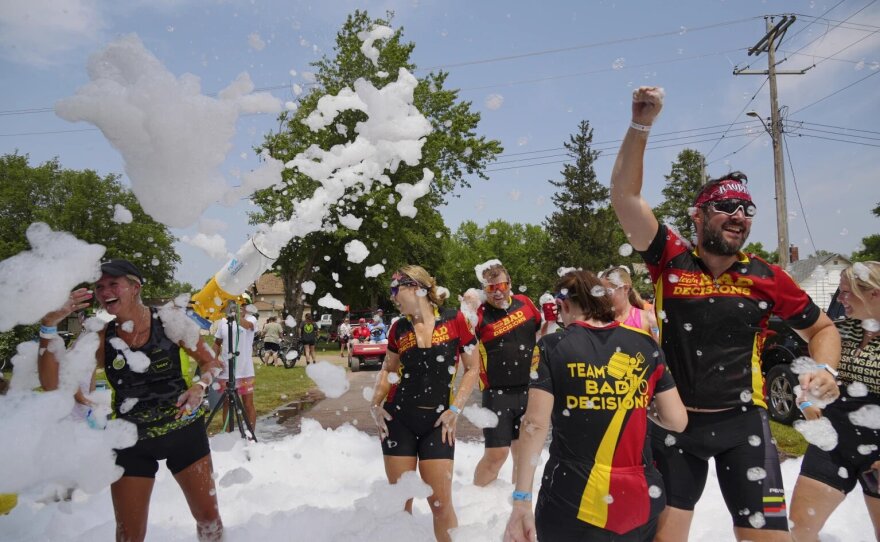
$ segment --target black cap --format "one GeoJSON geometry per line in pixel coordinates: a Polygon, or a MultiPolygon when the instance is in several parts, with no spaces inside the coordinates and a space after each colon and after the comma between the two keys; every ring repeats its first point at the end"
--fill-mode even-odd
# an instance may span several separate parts
{"type": "Polygon", "coordinates": [[[136,278],[142,285],[146,282],[143,276],[139,269],[133,264],[127,260],[121,259],[114,259],[101,264],[101,273],[113,276],[131,276],[136,278]]]}

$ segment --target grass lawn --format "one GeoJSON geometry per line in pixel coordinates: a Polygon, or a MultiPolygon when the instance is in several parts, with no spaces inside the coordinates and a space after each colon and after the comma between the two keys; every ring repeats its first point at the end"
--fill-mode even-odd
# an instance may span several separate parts
{"type": "Polygon", "coordinates": [[[792,427],[772,421],[771,422],[771,432],[776,442],[778,449],[788,455],[797,457],[801,456],[805,453],[808,443],[800,433],[792,427]]]}
{"type": "MultiPolygon", "coordinates": [[[[300,365],[290,369],[282,367],[256,366],[254,401],[257,417],[265,415],[286,404],[299,399],[315,386],[313,382],[305,373],[305,367],[300,365]]],[[[214,434],[220,432],[222,428],[222,410],[214,418],[209,428],[209,434],[214,434]]]]}

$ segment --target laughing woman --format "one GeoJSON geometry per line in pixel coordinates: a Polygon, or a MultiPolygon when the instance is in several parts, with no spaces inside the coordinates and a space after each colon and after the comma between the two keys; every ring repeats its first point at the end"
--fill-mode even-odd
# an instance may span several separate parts
{"type": "MultiPolygon", "coordinates": [[[[478,378],[479,358],[475,348],[476,339],[469,329],[463,315],[457,310],[440,308],[446,296],[438,294],[436,282],[422,267],[411,265],[402,268],[392,276],[391,296],[404,316],[393,324],[388,334],[388,350],[371,403],[371,412],[377,425],[383,451],[386,474],[390,483],[395,484],[405,472],[419,470],[421,477],[433,490],[428,499],[433,516],[434,533],[437,541],[451,541],[449,530],[457,526],[457,519],[452,503],[451,493],[456,422],[478,378]],[[465,372],[454,396],[451,389],[459,356],[464,362],[465,372]]],[[[406,511],[412,512],[412,499],[406,503],[406,511]]]]}
{"type": "MultiPolygon", "coordinates": [[[[200,540],[221,540],[223,532],[212,474],[212,461],[204,422],[202,405],[205,391],[221,366],[201,339],[195,350],[186,350],[190,357],[198,361],[203,376],[193,384],[182,371],[179,345],[170,339],[156,310],[144,306],[140,295],[144,280],[138,268],[126,260],[112,260],[101,265],[102,275],[95,285],[94,294],[101,307],[116,318],[100,333],[101,341],[96,353],[97,366],[104,369],[108,383],[113,389],[113,416],[136,424],[139,439],[133,447],[117,450],[116,464],[123,468],[123,476],[110,486],[116,521],[116,539],[120,541],[142,541],[146,535],[150,499],[159,460],[164,460],[181,488],[197,525],[197,535],[200,540]],[[147,366],[134,368],[136,359],[149,362],[147,366]]],[[[88,306],[93,294],[84,288],[73,291],[63,307],[44,316],[41,320],[39,370],[41,384],[46,391],[58,388],[58,362],[49,345],[57,333],[55,326],[72,313],[88,306]]],[[[88,403],[78,392],[76,401],[88,403]]]]}
{"type": "Polygon", "coordinates": [[[802,402],[798,404],[808,419],[827,417],[837,434],[838,444],[833,450],[825,451],[812,444],[807,449],[793,493],[791,507],[792,535],[797,542],[819,540],[819,532],[829,517],[850,491],[860,484],[877,539],[880,542],[880,491],[877,484],[880,471],[880,433],[870,413],[880,411],[880,376],[876,369],[880,363],[880,262],[870,261],[855,264],[841,274],[838,298],[845,310],[846,319],[838,323],[842,343],[841,358],[836,372],[830,369],[840,383],[840,398],[821,411],[802,402]]]}

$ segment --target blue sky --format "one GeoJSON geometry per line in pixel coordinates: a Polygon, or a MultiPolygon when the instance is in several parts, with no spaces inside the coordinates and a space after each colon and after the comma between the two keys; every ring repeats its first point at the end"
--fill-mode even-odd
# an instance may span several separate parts
{"type": "MultiPolygon", "coordinates": [[[[52,106],[88,81],[85,67],[88,56],[113,39],[134,32],[173,74],[192,73],[201,79],[203,93],[215,93],[246,70],[258,88],[268,89],[283,101],[294,99],[292,84],[304,85],[309,62],[331,53],[335,34],[349,12],[361,8],[376,16],[393,9],[395,23],[416,46],[413,58],[421,71],[441,67],[450,73],[448,82],[483,115],[480,132],[503,143],[505,151],[485,181],[475,179],[441,210],[451,229],[466,219],[482,224],[494,219],[539,223],[552,211],[550,179],[559,178],[561,146],[583,118],[592,123],[596,148],[606,150],[595,165],[600,179],[607,183],[617,145],[628,124],[630,92],[641,84],[664,86],[667,104],[651,135],[658,149],[647,152],[645,194],[652,204],[659,203],[664,175],[685,145],[707,154],[712,177],[736,168],[747,173],[759,211],[750,240],[776,245],[771,141],[758,121],[744,115],[750,109],[769,116],[768,89],[763,76],[733,76],[734,65],[766,69],[766,56],[748,56],[746,51],[764,35],[764,15],[790,13],[799,15],[777,54],[785,70],[813,67],[803,75],[779,76],[780,105],[789,108],[787,181],[790,237],[804,257],[816,248],[850,254],[864,236],[880,232],[880,222],[869,212],[880,200],[877,166],[880,156],[880,6],[872,0],[770,1],[495,2],[409,0],[380,2],[208,1],[147,0],[115,3],[86,0],[0,0],[0,152],[28,152],[34,165],[57,155],[65,168],[91,168],[102,174],[124,172],[123,160],[98,131],[86,123],[71,124],[55,116],[52,106]]],[[[222,172],[230,184],[239,184],[235,176],[258,165],[251,148],[277,125],[274,114],[243,117],[222,172]]],[[[225,263],[181,243],[182,264],[178,278],[198,285],[225,263]]],[[[252,230],[246,223],[247,203],[230,208],[214,205],[205,215],[228,223],[224,236],[233,252],[252,230]]],[[[194,230],[173,230],[179,236],[194,230]]]]}

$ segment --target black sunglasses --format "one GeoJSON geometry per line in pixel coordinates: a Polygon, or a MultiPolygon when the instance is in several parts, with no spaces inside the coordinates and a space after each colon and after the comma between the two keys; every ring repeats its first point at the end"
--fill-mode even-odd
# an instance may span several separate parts
{"type": "Polygon", "coordinates": [[[757,209],[754,203],[745,200],[733,199],[716,201],[707,204],[706,207],[710,207],[713,211],[725,214],[730,216],[734,215],[737,211],[742,210],[745,217],[752,218],[756,215],[757,209]]]}

